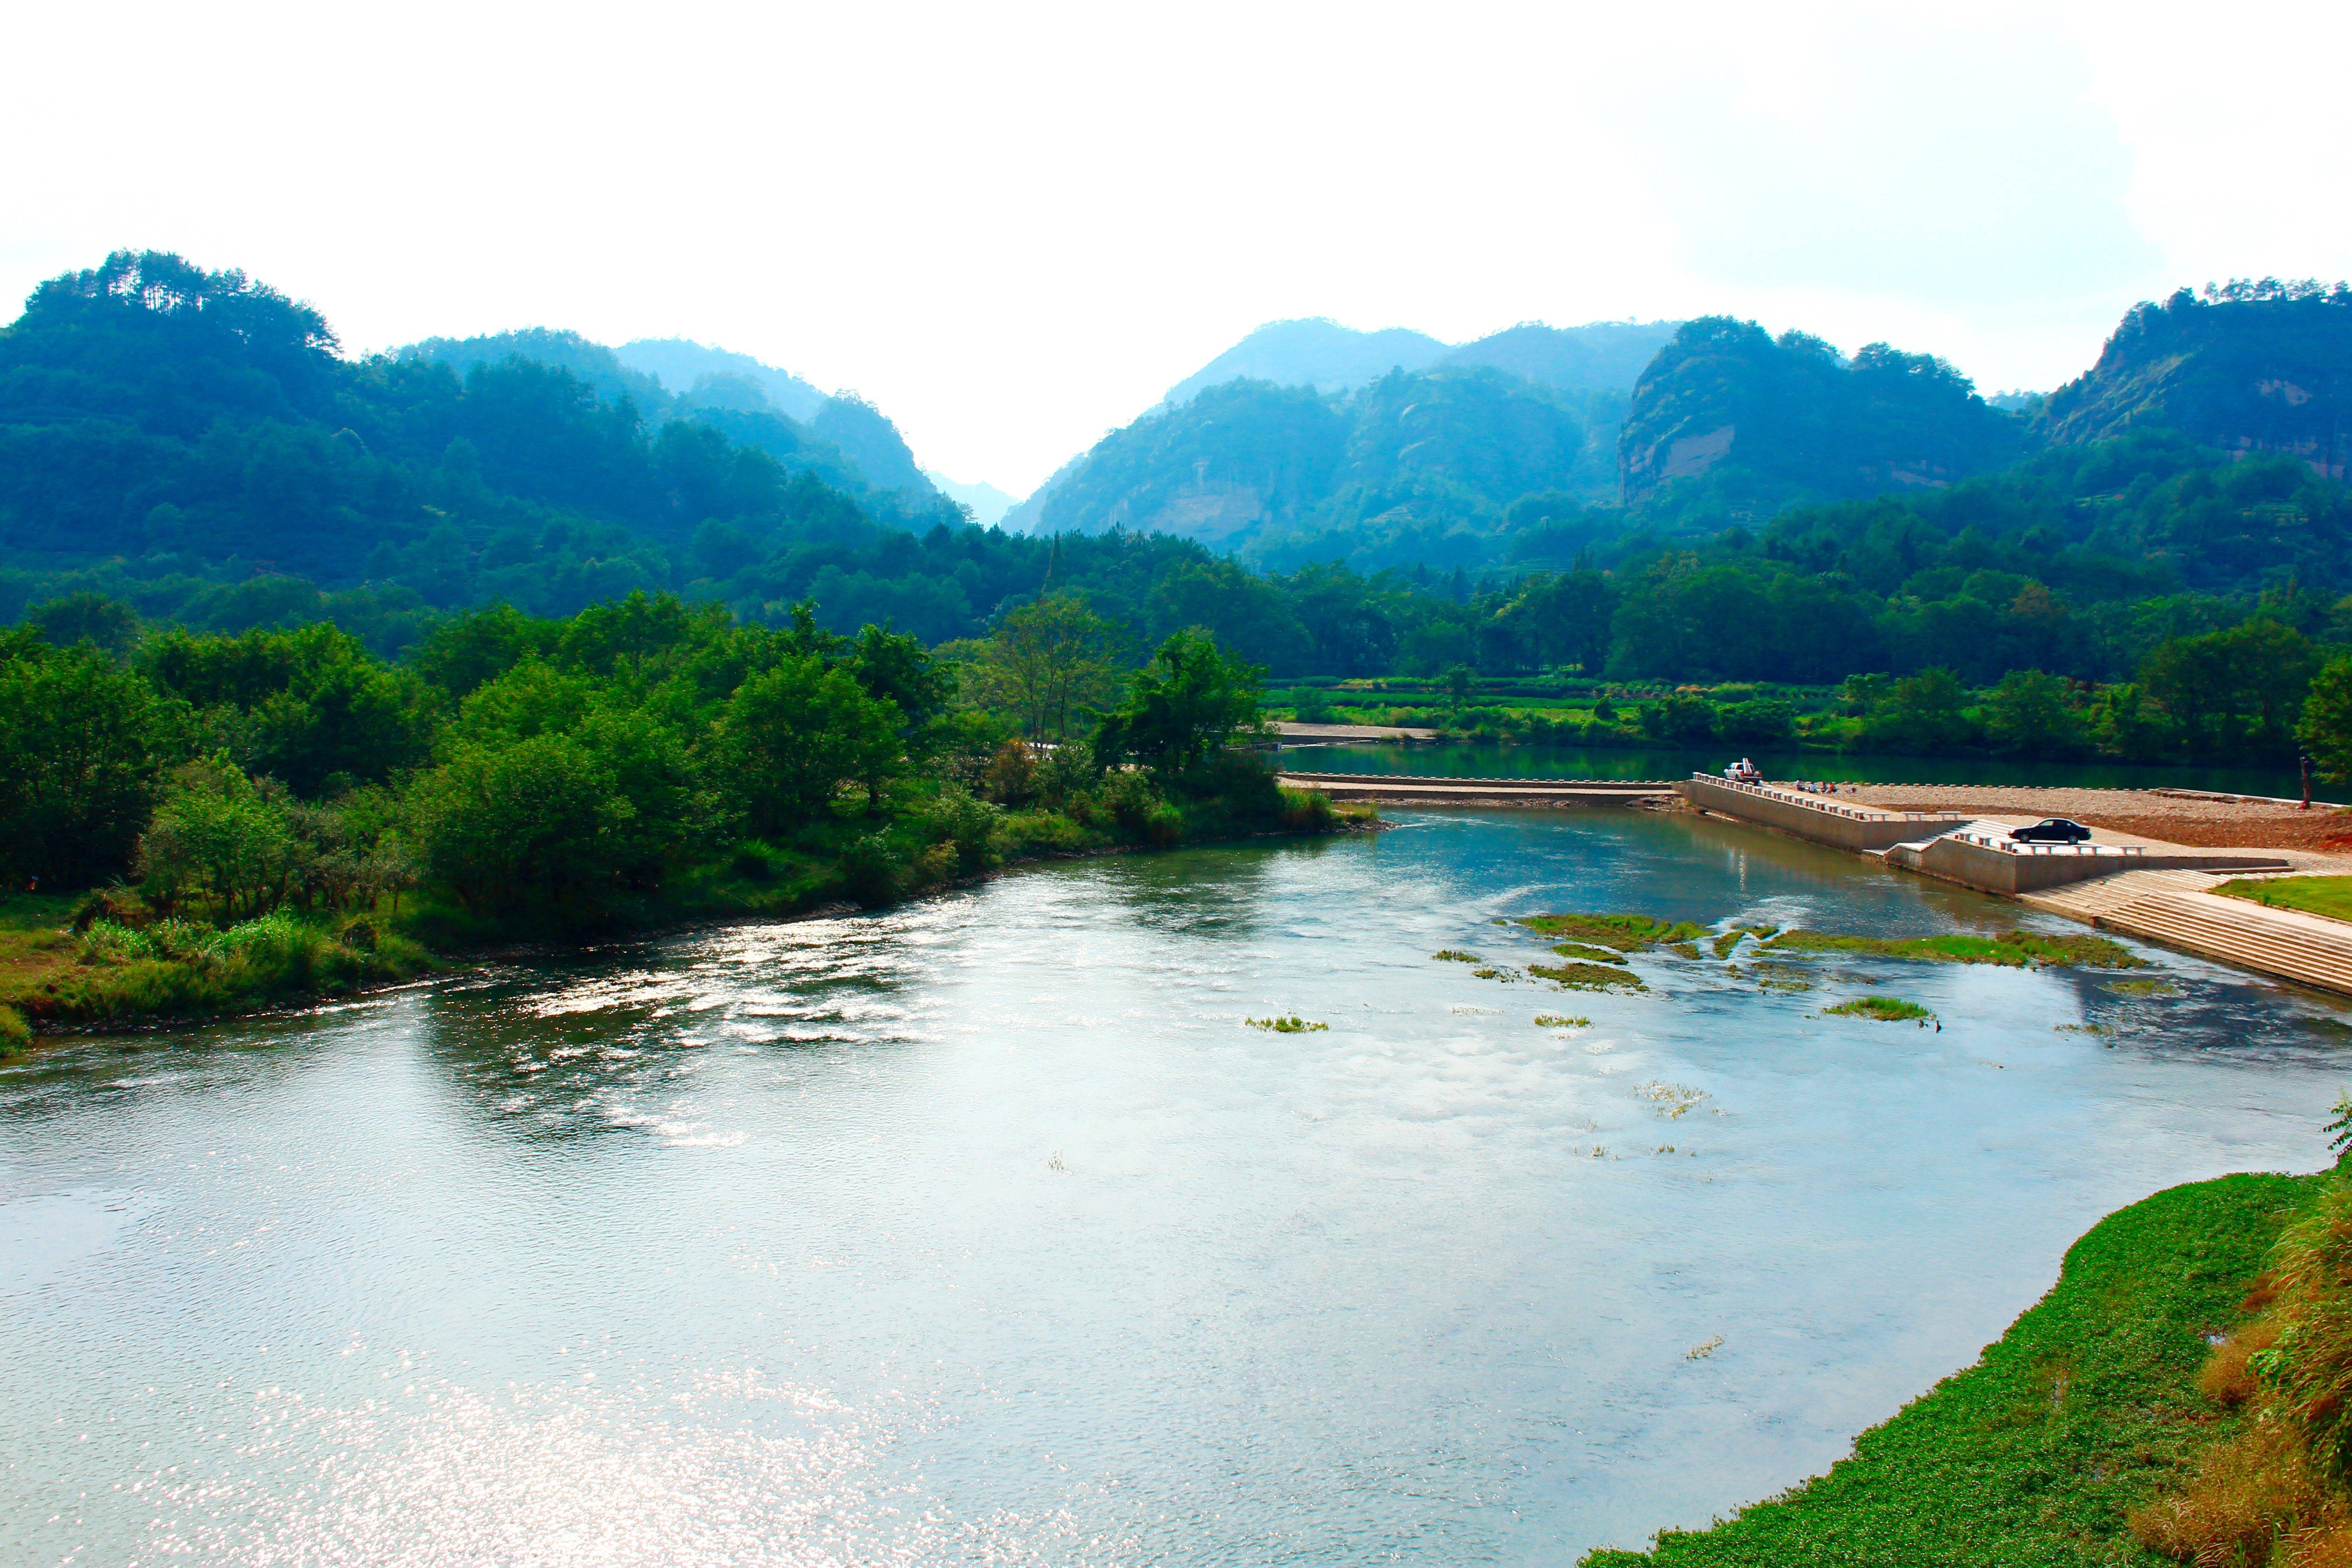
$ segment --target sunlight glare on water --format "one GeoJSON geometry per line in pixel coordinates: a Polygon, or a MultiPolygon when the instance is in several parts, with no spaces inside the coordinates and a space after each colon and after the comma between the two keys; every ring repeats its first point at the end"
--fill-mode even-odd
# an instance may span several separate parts
{"type": "Polygon", "coordinates": [[[1561,1563],[1765,1496],[1835,1460],[1856,1433],[1969,1359],[2050,1284],[2065,1247],[2102,1214],[2165,1185],[2233,1170],[2315,1167],[2345,1028],[2333,1005],[2151,949],[2166,996],[2089,973],[1814,963],[1810,991],[1759,989],[1752,962],[1643,955],[1644,995],[1569,994],[1430,957],[1466,948],[1511,974],[1549,955],[1505,915],[1571,909],[1880,933],[2000,929],[2020,910],[1804,846],[1687,816],[1602,813],[1412,817],[1381,837],[1061,864],[871,917],[709,930],[469,976],[299,1018],[65,1047],[0,1076],[0,1561],[31,1563],[1561,1563]],[[1942,1032],[1815,1015],[1865,988],[1934,1007],[1942,1032]],[[1329,1025],[1277,1036],[1243,1023],[1279,1013],[1329,1025]]]}

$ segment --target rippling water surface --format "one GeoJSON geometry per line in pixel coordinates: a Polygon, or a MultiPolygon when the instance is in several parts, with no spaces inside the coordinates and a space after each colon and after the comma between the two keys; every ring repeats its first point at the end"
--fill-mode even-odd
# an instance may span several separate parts
{"type": "Polygon", "coordinates": [[[1880,964],[1820,968],[1813,992],[1766,993],[1712,961],[1641,958],[1648,995],[1565,995],[1429,959],[1442,946],[1523,965],[1542,949],[1492,919],[1549,907],[1906,933],[2011,922],[2014,909],[1717,822],[1602,812],[1413,818],[1378,838],[1073,863],[873,917],[699,932],[409,992],[296,1020],[69,1047],[0,1077],[0,1562],[35,1563],[1549,1563],[1707,1517],[1822,1468],[1863,1428],[1972,1356],[2052,1280],[2064,1247],[2103,1212],[2172,1183],[2242,1169],[2311,1168],[2347,1030],[2330,1005],[2153,951],[2172,996],[2117,994],[2111,976],[1880,964]],[[1870,989],[1935,1006],[1942,1032],[1811,1016],[1822,1002],[1870,989]],[[1242,1022],[1279,1011],[1328,1023],[1325,1032],[1270,1036],[1242,1022]],[[1538,1013],[1583,1014],[1586,1029],[1538,1027],[1538,1013]]]}

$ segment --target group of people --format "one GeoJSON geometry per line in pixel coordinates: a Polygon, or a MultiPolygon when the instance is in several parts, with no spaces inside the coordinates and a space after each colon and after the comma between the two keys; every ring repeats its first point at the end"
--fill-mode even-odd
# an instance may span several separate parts
{"type": "MultiPolygon", "coordinates": [[[[1743,757],[1738,762],[1724,768],[1724,778],[1737,784],[1759,784],[1763,783],[1763,774],[1748,757],[1743,757]]],[[[1796,781],[1788,786],[1797,792],[1832,795],[1840,794],[1840,786],[1834,783],[1816,781],[1796,781]]]]}

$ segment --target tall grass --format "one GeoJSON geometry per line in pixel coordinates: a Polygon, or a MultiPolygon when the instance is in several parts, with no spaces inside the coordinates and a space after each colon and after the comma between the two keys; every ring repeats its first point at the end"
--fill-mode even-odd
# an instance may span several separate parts
{"type": "Polygon", "coordinates": [[[220,930],[178,920],[137,928],[111,919],[94,920],[80,937],[76,957],[17,994],[15,1005],[33,1022],[67,1023],[152,1015],[196,1016],[236,1010],[296,995],[340,993],[371,982],[404,978],[429,966],[425,949],[404,937],[379,932],[364,919],[336,927],[282,910],[220,930]]]}

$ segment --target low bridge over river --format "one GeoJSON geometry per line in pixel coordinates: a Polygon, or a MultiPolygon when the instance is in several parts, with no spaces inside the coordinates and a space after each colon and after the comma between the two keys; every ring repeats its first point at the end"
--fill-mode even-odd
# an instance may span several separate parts
{"type": "Polygon", "coordinates": [[[1638,805],[1675,798],[1674,781],[1649,781],[1468,778],[1401,774],[1351,774],[1284,771],[1278,777],[1284,785],[1323,792],[1334,800],[1399,805],[1447,806],[1568,807],[1638,805]]]}

